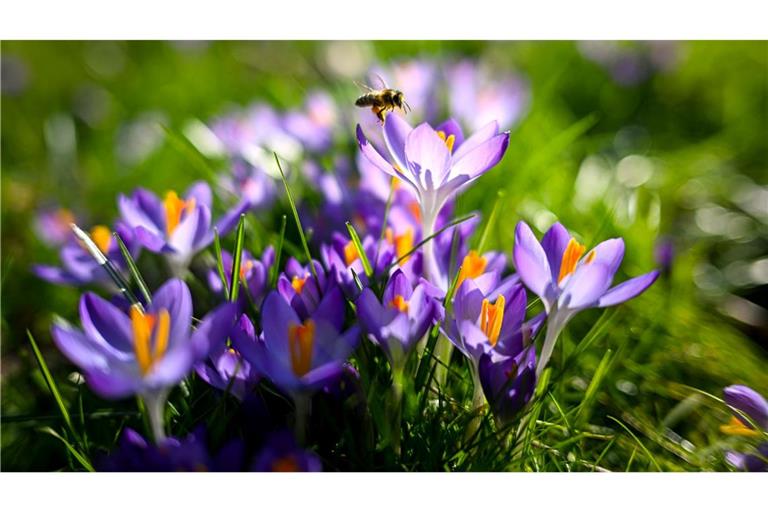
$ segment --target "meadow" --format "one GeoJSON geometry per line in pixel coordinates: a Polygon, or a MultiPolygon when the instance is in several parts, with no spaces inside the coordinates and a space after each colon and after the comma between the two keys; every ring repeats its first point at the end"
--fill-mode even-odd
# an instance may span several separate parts
{"type": "Polygon", "coordinates": [[[762,453],[747,469],[765,469],[768,385],[768,42],[533,42],[418,41],[340,42],[76,42],[2,42],[2,469],[8,471],[164,470],[483,471],[736,471],[745,469],[742,454],[762,453]],[[402,92],[407,104],[389,111],[354,105],[358,98],[388,88],[402,92]],[[746,385],[757,395],[724,402],[724,387],[746,385]],[[89,242],[116,267],[111,277],[87,246],[89,242]],[[85,231],[76,239],[69,223],[85,231]]]}

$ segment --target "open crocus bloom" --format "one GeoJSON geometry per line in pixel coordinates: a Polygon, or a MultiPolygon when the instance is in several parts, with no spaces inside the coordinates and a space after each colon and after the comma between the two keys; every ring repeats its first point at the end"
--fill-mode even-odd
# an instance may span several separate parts
{"type": "MultiPolygon", "coordinates": [[[[113,282],[107,273],[82,244],[72,236],[62,247],[60,253],[61,267],[57,267],[45,265],[34,265],[32,269],[37,276],[49,282],[57,284],[78,286],[90,284],[97,282],[110,288],[114,288],[113,282]]],[[[96,225],[89,230],[89,236],[100,250],[112,263],[117,269],[124,269],[126,265],[118,244],[112,235],[112,230],[103,225],[96,225]]],[[[117,221],[114,231],[119,234],[129,252],[135,258],[139,255],[140,247],[135,238],[132,230],[123,222],[117,221]]]]}
{"type": "MultiPolygon", "coordinates": [[[[761,434],[756,428],[768,431],[768,401],[760,394],[751,388],[743,385],[730,385],[723,390],[724,400],[727,405],[736,410],[729,424],[721,426],[721,431],[729,435],[744,436],[750,438],[758,438],[761,434]]],[[[726,453],[726,460],[733,466],[743,471],[760,472],[768,470],[768,442],[764,441],[759,443],[756,453],[747,453],[732,451],[726,453]]]]}
{"type": "Polygon", "coordinates": [[[372,341],[381,347],[393,368],[401,368],[411,350],[433,324],[444,316],[442,305],[427,293],[424,285],[420,284],[413,288],[402,270],[398,269],[391,277],[384,291],[381,302],[370,288],[364,288],[356,302],[359,322],[372,341]]]}
{"type": "MultiPolygon", "coordinates": [[[[123,220],[134,230],[137,240],[150,251],[167,253],[175,271],[183,271],[194,254],[212,243],[214,234],[211,218],[212,194],[209,186],[203,182],[197,182],[181,197],[174,191],[168,191],[162,200],[152,193],[142,188],[137,189],[130,197],[120,195],[118,201],[119,209],[123,220]]],[[[249,204],[244,200],[222,217],[215,225],[220,235],[226,234],[234,228],[240,215],[248,209],[249,204]]]]}
{"type": "Polygon", "coordinates": [[[312,274],[310,265],[302,266],[296,259],[291,257],[286,264],[286,271],[278,277],[277,286],[277,291],[296,313],[303,322],[313,316],[317,316],[332,324],[337,330],[341,330],[344,322],[344,299],[340,289],[333,280],[328,279],[322,266],[318,261],[313,262],[317,278],[312,274]]]}
{"type": "Polygon", "coordinates": [[[541,243],[536,239],[528,225],[522,221],[517,224],[513,255],[516,268],[522,282],[541,298],[549,317],[546,338],[539,362],[538,373],[542,371],[549,359],[559,333],[572,316],[584,309],[617,305],[637,296],[648,288],[659,275],[657,270],[628,280],[616,286],[610,287],[624,255],[624,241],[620,238],[608,239],[587,252],[585,247],[577,242],[560,223],[555,223],[544,236],[541,243]]]}
{"type": "Polygon", "coordinates": [[[338,378],[343,370],[343,364],[356,346],[359,336],[359,329],[354,326],[343,334],[326,319],[321,310],[316,310],[314,315],[302,320],[279,293],[273,291],[266,297],[262,310],[263,335],[258,339],[252,330],[242,327],[250,322],[244,316],[233,334],[233,347],[262,374],[268,377],[276,386],[294,397],[309,393],[338,378]]]}
{"type": "Polygon", "coordinates": [[[52,332],[57,347],[75,364],[80,367],[90,388],[99,395],[112,400],[134,395],[142,396],[146,401],[157,440],[163,438],[162,413],[168,390],[184,378],[196,363],[208,353],[211,345],[227,335],[234,320],[235,305],[226,304],[208,314],[195,331],[191,333],[192,305],[190,293],[185,283],[178,279],[171,279],[154,294],[152,302],[144,311],[138,306],[132,306],[128,313],[92,293],[83,294],[80,303],[80,314],[83,331],[61,322],[55,323],[52,332]]]}

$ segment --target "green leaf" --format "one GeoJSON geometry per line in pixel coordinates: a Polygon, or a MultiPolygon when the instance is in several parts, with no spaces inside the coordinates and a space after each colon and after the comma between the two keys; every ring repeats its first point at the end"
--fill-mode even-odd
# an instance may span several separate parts
{"type": "Polygon", "coordinates": [[[477,247],[477,251],[480,255],[484,252],[490,231],[495,224],[497,218],[500,205],[506,193],[503,189],[497,192],[497,197],[493,208],[484,229],[477,247]]]}
{"type": "Polygon", "coordinates": [[[234,302],[237,301],[239,295],[240,281],[240,272],[242,261],[242,256],[244,241],[245,214],[241,214],[237,227],[236,236],[235,250],[233,254],[233,266],[231,276],[231,287],[229,295],[230,302],[234,302]]]}
{"type": "Polygon", "coordinates": [[[77,450],[63,437],[51,428],[49,427],[40,427],[39,431],[47,434],[61,441],[76,460],[89,472],[94,472],[95,470],[87,458],[77,450]]]}
{"type": "Polygon", "coordinates": [[[214,226],[214,248],[216,259],[217,270],[222,284],[225,296],[228,297],[230,295],[228,283],[226,278],[224,269],[223,264],[222,251],[220,239],[218,229],[214,226]]]}
{"type": "Polygon", "coordinates": [[[275,252],[274,266],[271,270],[270,280],[269,280],[271,288],[275,288],[280,270],[280,263],[285,236],[285,232],[287,223],[287,216],[282,214],[280,234],[275,252]]]}
{"type": "Polygon", "coordinates": [[[578,422],[582,422],[588,420],[591,409],[596,399],[596,395],[601,383],[609,368],[609,364],[612,353],[611,349],[608,349],[601,360],[589,385],[585,393],[585,395],[579,407],[578,422]]]}
{"type": "Polygon", "coordinates": [[[369,279],[373,277],[373,269],[361,242],[361,241],[355,229],[349,221],[345,222],[349,233],[358,255],[360,258],[366,275],[369,279]]]}
{"type": "Polygon", "coordinates": [[[113,237],[117,242],[123,257],[127,264],[130,273],[134,280],[134,281],[139,288],[147,304],[151,304],[151,294],[134,260],[120,236],[117,232],[113,232],[113,237]]]}

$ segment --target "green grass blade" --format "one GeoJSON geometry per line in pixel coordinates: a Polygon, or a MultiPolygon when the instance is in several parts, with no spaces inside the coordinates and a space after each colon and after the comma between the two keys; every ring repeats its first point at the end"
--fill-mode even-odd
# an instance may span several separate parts
{"type": "Polygon", "coordinates": [[[370,279],[373,275],[373,269],[370,262],[364,249],[361,241],[355,229],[349,221],[345,223],[349,233],[352,241],[361,260],[366,276],[370,279]]]}
{"type": "Polygon", "coordinates": [[[489,234],[495,223],[498,216],[500,205],[506,193],[504,190],[499,190],[497,194],[497,198],[487,222],[485,226],[477,247],[477,251],[480,255],[484,252],[487,242],[489,234]]]}
{"type": "Polygon", "coordinates": [[[275,289],[280,270],[280,263],[285,237],[285,233],[287,222],[287,216],[282,214],[280,234],[275,252],[274,266],[271,270],[270,275],[270,287],[275,289]]]}
{"type": "Polygon", "coordinates": [[[148,305],[151,304],[151,294],[148,287],[141,274],[134,260],[120,236],[117,232],[113,232],[113,236],[117,243],[124,259],[126,262],[130,273],[148,305]]]}
{"type": "Polygon", "coordinates": [[[609,419],[615,422],[621,426],[635,441],[650,460],[656,468],[657,471],[662,472],[662,469],[656,460],[651,453],[634,433],[622,422],[616,418],[612,416],[608,416],[609,419]]]}
{"type": "Polygon", "coordinates": [[[225,274],[223,264],[222,251],[220,239],[218,229],[214,226],[214,248],[216,259],[217,270],[222,284],[225,296],[228,297],[230,296],[229,287],[225,274]]]}
{"type": "Polygon", "coordinates": [[[276,153],[273,153],[284,185],[289,202],[299,233],[303,248],[309,264],[311,271],[316,282],[319,282],[319,280],[307,241],[293,197],[278,156],[276,153]]]}
{"type": "Polygon", "coordinates": [[[77,450],[63,437],[51,428],[49,427],[43,427],[39,429],[39,431],[47,434],[61,441],[65,446],[71,455],[89,472],[94,472],[95,470],[87,458],[77,450]]]}
{"type": "Polygon", "coordinates": [[[70,415],[63,401],[62,397],[34,338],[28,329],[27,334],[39,367],[42,373],[47,386],[57,404],[67,427],[76,440],[78,436],[73,426],[70,415]]]}
{"type": "Polygon", "coordinates": [[[608,349],[601,360],[589,385],[586,391],[583,399],[579,407],[578,419],[578,423],[588,420],[591,409],[596,399],[597,392],[609,368],[612,351],[608,349]]]}
{"type": "Polygon", "coordinates": [[[236,236],[235,250],[233,254],[233,266],[230,281],[231,285],[229,297],[230,302],[234,302],[238,299],[240,284],[240,272],[242,261],[242,256],[244,240],[245,214],[241,214],[237,227],[236,236]]]}

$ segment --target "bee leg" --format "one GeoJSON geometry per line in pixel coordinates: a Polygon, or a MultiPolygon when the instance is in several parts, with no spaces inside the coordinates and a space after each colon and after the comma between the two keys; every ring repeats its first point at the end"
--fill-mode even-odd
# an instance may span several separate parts
{"type": "Polygon", "coordinates": [[[379,107],[373,107],[372,110],[382,124],[384,123],[384,109],[383,109],[379,107]]]}

